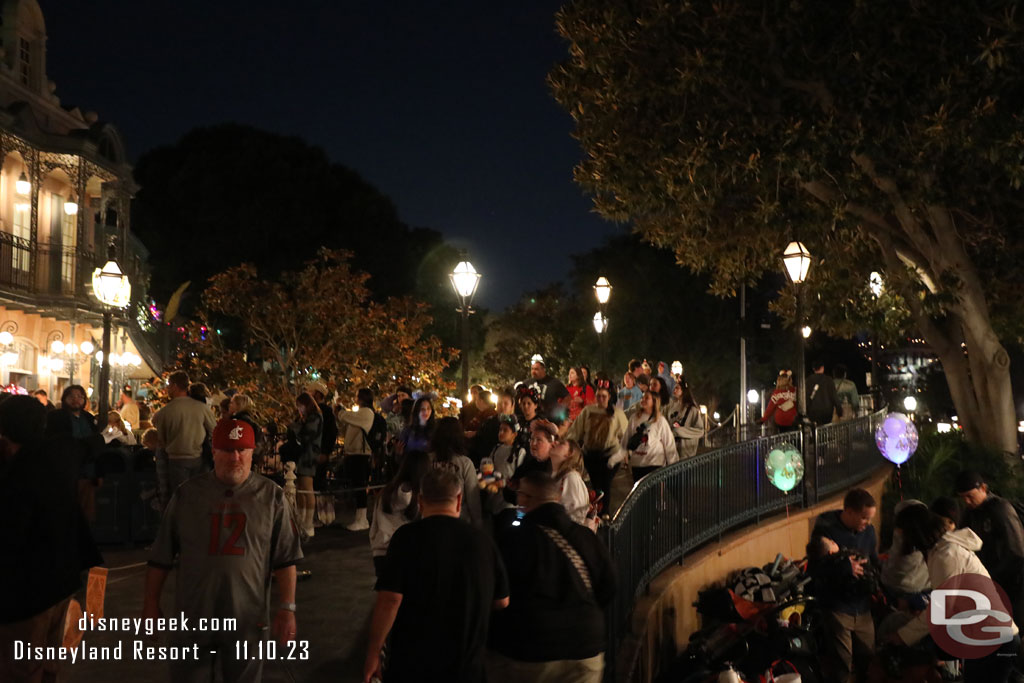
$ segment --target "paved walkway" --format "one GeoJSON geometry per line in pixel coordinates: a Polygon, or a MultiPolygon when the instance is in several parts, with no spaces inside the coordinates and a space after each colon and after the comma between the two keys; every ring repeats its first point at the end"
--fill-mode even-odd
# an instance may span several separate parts
{"type": "MultiPolygon", "coordinates": [[[[367,532],[350,533],[342,526],[351,519],[351,511],[345,512],[343,504],[338,504],[338,521],[332,526],[318,529],[315,538],[303,548],[306,557],[298,569],[312,571],[312,577],[299,582],[297,590],[297,611],[298,639],[309,639],[309,661],[275,661],[265,663],[263,680],[269,683],[348,683],[360,680],[369,623],[375,598],[372,588],[375,580],[367,532]]],[[[134,661],[131,655],[135,634],[86,633],[84,640],[87,646],[112,647],[122,642],[123,657],[121,661],[95,661],[77,662],[66,669],[69,683],[107,683],[111,681],[150,681],[154,683],[171,683],[167,667],[164,662],[134,661]]],[[[144,548],[102,547],[105,564],[110,570],[105,605],[105,617],[136,617],[141,615],[146,554],[144,548]]],[[[626,470],[620,470],[615,476],[611,492],[612,504],[617,507],[629,492],[633,482],[626,470]]],[[[165,615],[172,616],[174,575],[167,580],[162,603],[165,615]]]]}
{"type": "MultiPolygon", "coordinates": [[[[306,558],[298,568],[312,570],[312,577],[299,582],[297,592],[297,611],[298,639],[309,639],[309,661],[266,662],[263,679],[268,683],[310,682],[350,683],[360,679],[369,620],[375,596],[372,590],[374,575],[367,534],[348,532],[339,524],[318,531],[313,540],[304,547],[306,558]]],[[[124,654],[122,662],[78,662],[66,669],[69,683],[107,683],[111,681],[151,681],[155,683],[170,683],[166,663],[132,661],[130,652],[135,634],[87,633],[84,640],[88,646],[113,646],[122,641],[124,654]]],[[[146,552],[142,549],[102,548],[107,567],[111,568],[105,606],[105,617],[138,617],[141,613],[145,567],[133,565],[146,561],[146,552]]],[[[174,575],[167,582],[163,603],[165,614],[171,616],[174,575]]]]}

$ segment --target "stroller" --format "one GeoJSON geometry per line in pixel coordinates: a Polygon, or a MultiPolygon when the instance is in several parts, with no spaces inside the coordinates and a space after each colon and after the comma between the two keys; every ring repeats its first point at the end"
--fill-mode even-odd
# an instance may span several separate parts
{"type": "Polygon", "coordinates": [[[809,581],[799,565],[786,561],[779,554],[774,562],[762,568],[752,567],[736,573],[730,582],[732,587],[714,588],[700,592],[695,605],[705,624],[704,628],[692,635],[688,647],[669,670],[658,678],[659,683],[764,682],[785,682],[818,683],[823,680],[817,658],[822,621],[815,599],[803,593],[809,581]]]}

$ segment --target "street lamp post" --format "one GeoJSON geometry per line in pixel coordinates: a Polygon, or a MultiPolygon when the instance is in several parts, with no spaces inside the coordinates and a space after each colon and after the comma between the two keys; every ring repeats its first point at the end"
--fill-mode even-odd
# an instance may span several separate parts
{"type": "Polygon", "coordinates": [[[453,288],[460,300],[460,306],[457,310],[462,316],[462,346],[461,359],[462,371],[460,397],[467,397],[469,390],[469,316],[472,312],[472,299],[478,287],[481,276],[469,261],[464,258],[449,275],[453,288]]]}
{"type": "Polygon", "coordinates": [[[599,338],[600,356],[600,365],[603,370],[605,363],[605,353],[604,334],[607,329],[608,323],[608,318],[600,311],[595,313],[592,320],[593,326],[599,338]]]}
{"type": "Polygon", "coordinates": [[[103,318],[102,357],[98,386],[99,396],[99,415],[104,421],[109,410],[111,351],[110,347],[113,310],[123,308],[128,305],[131,295],[131,287],[128,277],[123,274],[116,260],[116,249],[112,242],[108,249],[108,259],[102,268],[95,268],[92,277],[93,293],[104,306],[103,318]]]}
{"type": "MultiPolygon", "coordinates": [[[[799,406],[805,416],[807,411],[806,396],[805,348],[805,336],[803,332],[802,289],[801,285],[806,278],[810,267],[811,257],[806,247],[799,241],[789,242],[783,254],[783,262],[787,273],[796,288],[797,304],[795,327],[797,331],[798,347],[799,406]]],[[[808,445],[805,439],[803,448],[805,473],[803,492],[805,507],[816,500],[816,456],[812,455],[811,462],[808,463],[808,445]],[[814,464],[813,469],[809,464],[814,464]]]]}
{"type": "Polygon", "coordinates": [[[608,279],[604,276],[600,276],[594,286],[595,296],[599,305],[599,311],[594,317],[594,326],[599,336],[600,352],[600,366],[602,371],[606,371],[605,344],[604,332],[607,330],[608,319],[605,314],[607,304],[610,299],[612,288],[608,279]]]}
{"type": "Polygon", "coordinates": [[[783,262],[787,273],[790,279],[796,287],[797,303],[796,325],[799,350],[798,363],[800,402],[802,409],[806,412],[805,367],[805,337],[803,333],[802,302],[802,284],[806,278],[809,270],[811,258],[809,251],[801,242],[793,241],[786,248],[783,255],[783,262]]]}

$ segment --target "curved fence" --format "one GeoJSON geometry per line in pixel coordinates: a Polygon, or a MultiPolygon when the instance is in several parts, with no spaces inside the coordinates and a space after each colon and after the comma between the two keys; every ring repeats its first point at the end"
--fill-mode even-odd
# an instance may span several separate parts
{"type": "Polygon", "coordinates": [[[804,506],[863,479],[885,462],[874,447],[874,429],[885,413],[879,412],[861,418],[817,428],[760,437],[716,449],[653,472],[637,483],[610,523],[602,529],[618,576],[618,590],[606,616],[609,634],[605,680],[614,680],[616,650],[636,601],[658,574],[693,550],[728,531],[793,505],[804,506]],[[803,452],[805,467],[805,483],[787,494],[770,484],[764,469],[765,455],[786,442],[803,452]]]}

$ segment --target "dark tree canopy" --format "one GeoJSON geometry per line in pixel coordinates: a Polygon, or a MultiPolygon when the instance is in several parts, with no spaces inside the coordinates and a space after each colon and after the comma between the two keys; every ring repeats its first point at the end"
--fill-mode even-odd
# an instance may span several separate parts
{"type": "Polygon", "coordinates": [[[133,205],[133,226],[153,254],[153,295],[164,301],[182,281],[192,280],[192,291],[199,292],[208,277],[248,261],[269,274],[297,268],[315,256],[319,247],[344,248],[354,252],[353,266],[371,275],[369,286],[377,298],[413,293],[421,255],[442,242],[437,231],[409,228],[399,220],[393,203],[351,169],[330,161],[323,150],[300,140],[240,125],[226,124],[193,130],[173,145],[150,150],[138,160],[134,176],[141,187],[133,205]]]}
{"type": "Polygon", "coordinates": [[[1024,35],[1016,1],[976,0],[948,3],[919,0],[750,1],[576,0],[559,13],[558,29],[569,42],[569,59],[550,75],[555,97],[574,117],[585,157],[575,178],[593,197],[598,212],[611,219],[631,222],[648,240],[673,249],[682,265],[711,273],[715,292],[730,293],[738,283],[778,267],[785,243],[799,237],[816,257],[808,283],[811,323],[844,335],[874,323],[880,310],[863,302],[870,271],[881,271],[887,286],[886,309],[897,307],[893,320],[922,334],[941,358],[962,423],[970,436],[1010,450],[1016,449],[1014,412],[1004,340],[1019,340],[1022,233],[1019,227],[1024,176],[1024,35]]]}

